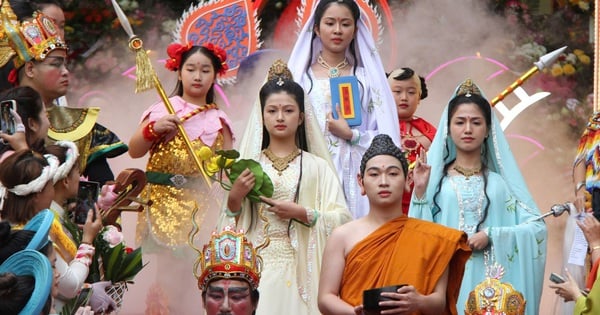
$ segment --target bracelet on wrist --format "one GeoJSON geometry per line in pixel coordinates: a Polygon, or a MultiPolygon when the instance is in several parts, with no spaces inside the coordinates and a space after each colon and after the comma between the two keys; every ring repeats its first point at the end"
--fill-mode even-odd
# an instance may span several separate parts
{"type": "Polygon", "coordinates": [[[349,142],[350,142],[351,145],[357,145],[360,140],[360,132],[356,129],[352,129],[352,137],[349,142]]]}
{"type": "Polygon", "coordinates": [[[306,208],[306,214],[308,223],[294,218],[292,219],[291,220],[299,223],[307,227],[313,227],[316,223],[319,216],[319,212],[313,209],[310,209],[306,208]]]}
{"type": "Polygon", "coordinates": [[[590,253],[592,253],[596,250],[600,250],[600,245],[597,245],[590,248],[590,253]]]}
{"type": "Polygon", "coordinates": [[[411,198],[411,203],[417,205],[422,205],[427,204],[427,200],[424,195],[420,198],[416,197],[416,195],[411,198]]]}
{"type": "Polygon", "coordinates": [[[237,211],[234,212],[229,209],[230,208],[225,208],[225,212],[226,216],[231,217],[235,217],[241,214],[241,209],[237,211]]]}
{"type": "Polygon", "coordinates": [[[314,226],[316,224],[319,214],[317,210],[306,208],[306,213],[308,225],[310,227],[314,226]]]}
{"type": "Polygon", "coordinates": [[[155,122],[150,122],[143,128],[142,133],[144,139],[150,142],[154,142],[160,139],[161,135],[155,132],[154,127],[155,122]]]}

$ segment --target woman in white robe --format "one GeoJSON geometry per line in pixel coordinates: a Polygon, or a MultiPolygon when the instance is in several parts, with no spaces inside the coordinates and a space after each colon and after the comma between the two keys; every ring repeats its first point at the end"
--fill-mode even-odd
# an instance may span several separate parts
{"type": "Polygon", "coordinates": [[[330,161],[322,135],[316,126],[312,112],[304,110],[304,90],[289,77],[276,76],[282,73],[277,73],[260,90],[260,106],[253,109],[240,149],[241,156],[259,161],[263,169],[273,181],[274,193],[272,197],[264,199],[267,203],[252,203],[245,197],[254,184],[254,175],[249,171],[243,172],[234,183],[227,200],[227,208],[221,220],[221,225],[237,225],[236,229],[243,229],[255,246],[268,240],[270,244],[259,252],[263,260],[263,264],[259,290],[261,297],[256,314],[296,314],[300,315],[319,314],[317,303],[318,283],[322,254],[326,239],[334,228],[352,219],[345,202],[340,183],[330,161]],[[263,214],[269,221],[262,221],[258,213],[263,214]]]}

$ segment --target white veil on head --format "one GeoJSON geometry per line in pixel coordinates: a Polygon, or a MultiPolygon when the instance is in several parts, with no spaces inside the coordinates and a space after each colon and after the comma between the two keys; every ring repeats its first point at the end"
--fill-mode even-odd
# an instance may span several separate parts
{"type": "MultiPolygon", "coordinates": [[[[523,206],[525,210],[534,215],[539,215],[540,212],[530,193],[499,122],[492,108],[491,118],[492,122],[491,127],[487,138],[484,143],[485,148],[482,152],[482,159],[489,170],[498,173],[505,181],[510,192],[523,206]]],[[[427,162],[431,167],[431,171],[426,193],[426,197],[429,204],[433,204],[433,199],[441,179],[444,175],[444,169],[446,165],[456,159],[456,147],[449,135],[448,124],[449,106],[447,105],[443,112],[436,134],[427,154],[427,162]]],[[[485,98],[478,87],[468,79],[459,85],[452,96],[451,100],[460,95],[467,93],[476,93],[485,98]],[[465,85],[472,85],[472,90],[465,90],[465,85]]]]}
{"type": "MultiPolygon", "coordinates": [[[[322,42],[319,40],[313,40],[315,16],[313,11],[301,31],[289,59],[289,66],[293,76],[298,81],[302,80],[309,66],[315,62],[322,48],[322,42]],[[305,57],[310,55],[310,59],[305,57]]],[[[361,66],[371,70],[376,71],[383,68],[372,33],[369,31],[367,17],[362,13],[357,24],[357,33],[354,42],[354,50],[357,56],[352,56],[348,50],[345,56],[357,66],[361,66]],[[369,54],[360,53],[364,51],[369,51],[369,54]]],[[[375,76],[379,76],[378,72],[375,76]]],[[[383,76],[385,79],[385,72],[383,76]]]]}
{"type": "MultiPolygon", "coordinates": [[[[241,158],[259,160],[261,155],[264,131],[261,106],[258,94],[252,107],[245,130],[243,137],[240,142],[239,151],[241,158]]],[[[305,103],[304,122],[301,126],[305,127],[306,140],[309,152],[325,160],[332,170],[334,174],[337,174],[325,141],[325,138],[320,129],[311,106],[308,106],[308,97],[304,94],[305,103]]],[[[239,222],[236,223],[235,219],[226,215],[225,211],[223,211],[216,229],[220,230],[226,226],[238,226],[243,229],[248,229],[252,224],[256,212],[252,211],[243,211],[239,218],[239,222]]],[[[280,60],[276,60],[269,70],[270,73],[274,72],[271,70],[277,63],[279,68],[284,66],[290,76],[291,74],[284,62],[280,60]]],[[[265,83],[269,81],[270,78],[268,74],[265,83]]],[[[226,207],[227,203],[225,200],[222,207],[226,207]]],[[[246,198],[244,202],[249,204],[246,198]]]]}
{"type": "MultiPolygon", "coordinates": [[[[371,109],[377,117],[377,126],[380,133],[388,134],[397,146],[401,146],[399,126],[397,118],[397,111],[384,68],[371,32],[368,25],[368,19],[365,14],[361,12],[360,18],[357,22],[357,32],[353,43],[354,57],[348,49],[345,56],[356,66],[369,70],[365,72],[366,80],[371,90],[369,95],[373,100],[371,109]]],[[[307,69],[315,62],[322,49],[322,44],[320,40],[313,40],[315,17],[313,11],[301,31],[288,61],[288,65],[294,78],[298,82],[306,89],[312,85],[307,69]]]]}
{"type": "MultiPolygon", "coordinates": [[[[241,157],[258,160],[260,156],[262,143],[264,134],[263,129],[262,111],[260,101],[257,95],[257,97],[250,114],[244,135],[241,141],[239,149],[241,157]]],[[[305,93],[304,123],[303,125],[305,129],[307,143],[309,152],[326,160],[333,170],[335,170],[325,141],[325,138],[320,129],[311,106],[307,106],[308,102],[308,98],[305,93]]],[[[285,65],[282,60],[277,60],[271,68],[275,67],[275,65],[285,65]]],[[[267,75],[266,83],[271,78],[267,75]]],[[[273,71],[269,70],[270,74],[273,71]]]]}

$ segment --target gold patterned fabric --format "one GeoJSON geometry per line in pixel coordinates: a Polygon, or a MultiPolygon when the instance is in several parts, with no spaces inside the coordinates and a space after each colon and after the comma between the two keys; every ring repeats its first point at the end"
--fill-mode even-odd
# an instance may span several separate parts
{"type": "Polygon", "coordinates": [[[126,152],[128,148],[113,132],[96,122],[100,109],[96,107],[80,108],[74,108],[62,106],[52,106],[47,110],[50,126],[48,133],[47,143],[52,144],[57,141],[66,140],[76,143],[80,156],[79,166],[80,170],[85,171],[88,164],[101,157],[112,158],[120,155],[126,152]]]}
{"type": "MultiPolygon", "coordinates": [[[[185,185],[187,188],[179,188],[173,185],[158,184],[149,182],[142,194],[145,198],[152,200],[152,204],[138,215],[137,233],[136,238],[139,243],[151,236],[155,242],[163,246],[172,247],[187,245],[188,235],[192,228],[192,214],[196,202],[199,208],[199,214],[196,219],[197,224],[201,225],[205,214],[210,208],[215,198],[211,197],[210,190],[203,181],[195,163],[189,155],[187,148],[181,136],[178,135],[170,141],[159,143],[152,148],[147,166],[147,171],[179,175],[183,175],[189,181],[193,181],[196,185],[185,185]]],[[[211,149],[216,150],[223,149],[223,136],[220,132],[211,149]]],[[[193,148],[197,149],[204,145],[200,139],[191,140],[193,148]]]]}

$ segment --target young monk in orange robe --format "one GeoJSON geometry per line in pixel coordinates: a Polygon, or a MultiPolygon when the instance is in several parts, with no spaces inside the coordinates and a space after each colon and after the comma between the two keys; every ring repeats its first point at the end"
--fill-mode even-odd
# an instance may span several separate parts
{"type": "Polygon", "coordinates": [[[466,235],[462,232],[436,224],[406,217],[403,213],[401,204],[403,192],[406,185],[405,176],[408,165],[406,159],[400,150],[387,135],[378,135],[363,156],[358,179],[362,194],[368,196],[370,207],[368,215],[337,228],[330,237],[324,250],[319,289],[319,309],[324,315],[337,314],[363,314],[362,296],[364,290],[393,285],[406,284],[395,292],[385,292],[380,295],[391,299],[378,304],[382,307],[388,307],[399,313],[414,314],[457,314],[456,306],[465,264],[471,252],[466,242],[466,235]]]}

